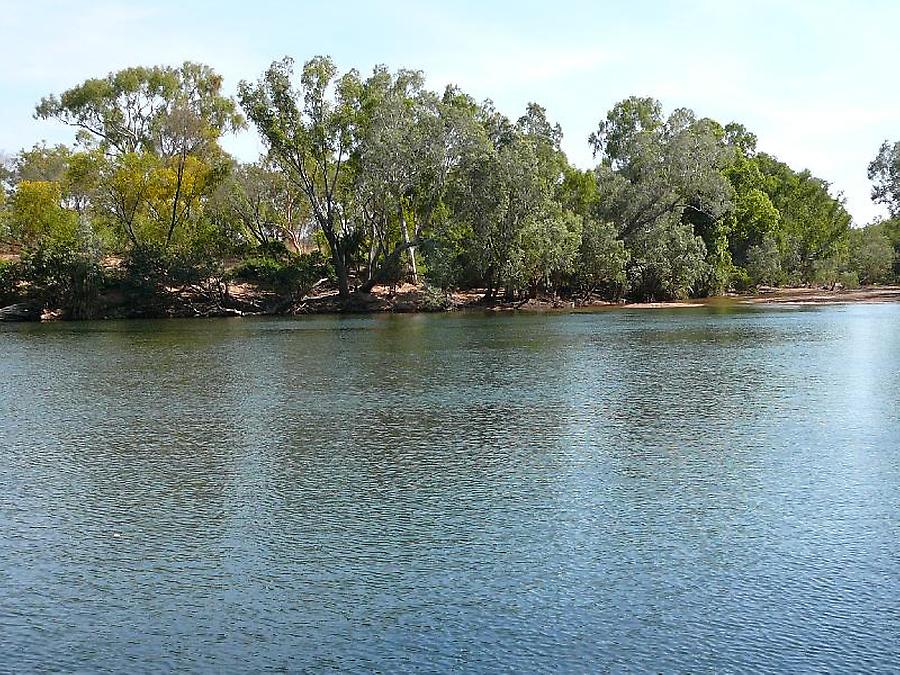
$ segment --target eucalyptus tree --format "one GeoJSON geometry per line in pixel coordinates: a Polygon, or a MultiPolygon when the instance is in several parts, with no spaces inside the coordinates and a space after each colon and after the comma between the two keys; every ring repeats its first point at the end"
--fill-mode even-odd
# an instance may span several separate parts
{"type": "Polygon", "coordinates": [[[777,233],[782,252],[783,266],[795,282],[809,282],[815,280],[817,266],[830,259],[842,254],[846,247],[852,218],[844,206],[843,197],[831,194],[830,184],[805,170],[797,172],[786,164],[764,153],[759,153],[755,158],[764,177],[766,192],[780,215],[777,233]]]}
{"type": "Polygon", "coordinates": [[[586,218],[583,223],[581,240],[575,267],[574,281],[577,288],[584,293],[590,294],[600,290],[613,297],[618,298],[624,290],[626,282],[626,268],[630,256],[625,247],[624,241],[619,238],[616,226],[611,223],[597,220],[593,218],[586,218]]]}
{"type": "Polygon", "coordinates": [[[327,242],[342,299],[349,297],[351,272],[358,266],[361,249],[368,248],[365,268],[359,276],[357,289],[364,292],[395,274],[403,256],[408,258],[412,278],[417,281],[418,269],[415,251],[443,209],[448,181],[470,141],[463,98],[452,88],[441,98],[426,89],[421,72],[402,70],[393,75],[380,66],[364,81],[354,69],[340,76],[331,59],[320,56],[306,63],[295,86],[292,59],[275,62],[256,84],[242,82],[239,89],[241,103],[269,146],[271,156],[309,203],[311,218],[327,242]]]}
{"type": "Polygon", "coordinates": [[[893,218],[900,218],[900,141],[893,143],[885,141],[880,148],[878,154],[868,167],[868,178],[873,181],[872,198],[876,203],[885,204],[893,218]]]}
{"type": "Polygon", "coordinates": [[[887,236],[881,223],[876,223],[863,228],[850,230],[849,247],[850,269],[856,273],[860,282],[866,284],[874,284],[887,282],[892,280],[895,263],[898,257],[891,239],[887,236]]]}
{"type": "Polygon", "coordinates": [[[721,217],[730,207],[731,189],[720,173],[727,163],[728,154],[720,141],[714,123],[706,119],[697,119],[692,111],[685,109],[675,110],[667,120],[663,120],[660,103],[652,99],[630,98],[617,104],[590,138],[595,157],[602,160],[598,171],[605,203],[603,209],[619,224],[622,235],[627,237],[673,214],[680,216],[686,212],[704,213],[714,219],[721,217]]]}
{"type": "Polygon", "coordinates": [[[469,256],[487,288],[487,297],[491,298],[502,288],[510,298],[527,289],[547,288],[559,283],[560,276],[572,271],[580,242],[582,218],[563,208],[556,197],[567,165],[559,147],[561,133],[558,127],[548,123],[542,108],[532,103],[523,117],[515,123],[498,113],[488,101],[479,113],[480,124],[484,130],[483,143],[466,158],[452,192],[452,217],[470,227],[469,256]]]}
{"type": "Polygon", "coordinates": [[[282,244],[291,251],[300,251],[311,233],[311,218],[307,202],[279,168],[264,156],[257,162],[237,165],[216,192],[213,202],[214,217],[226,223],[230,222],[236,225],[237,238],[266,249],[282,244]]]}
{"type": "Polygon", "coordinates": [[[233,101],[221,94],[222,77],[208,66],[186,61],[181,67],[133,67],[111,73],[104,78],[92,78],[60,94],[43,98],[37,106],[35,116],[44,119],[54,118],[77,129],[79,143],[91,147],[99,147],[108,154],[117,155],[140,152],[149,152],[163,157],[180,153],[184,144],[197,142],[201,134],[209,141],[240,125],[242,121],[233,101]]]}
{"type": "Polygon", "coordinates": [[[767,181],[755,156],[748,155],[745,150],[737,149],[732,160],[723,172],[734,190],[734,208],[727,217],[726,226],[731,254],[735,264],[744,265],[747,261],[748,252],[752,247],[761,245],[764,239],[777,236],[779,230],[781,215],[766,191],[767,181]]]}
{"type": "Polygon", "coordinates": [[[332,59],[325,57],[317,57],[304,64],[297,87],[293,84],[294,62],[289,57],[273,63],[256,83],[240,82],[239,97],[241,104],[267,144],[273,159],[308,201],[312,217],[327,241],[341,298],[348,299],[350,291],[349,275],[351,260],[360,242],[361,220],[352,211],[351,186],[359,169],[360,105],[363,83],[355,69],[339,77],[332,59]]]}
{"type": "Polygon", "coordinates": [[[370,228],[370,281],[377,278],[374,268],[375,262],[392,251],[407,250],[411,277],[414,283],[419,283],[415,249],[421,231],[429,224],[434,210],[441,200],[446,175],[441,169],[447,149],[444,139],[439,97],[424,88],[424,75],[418,71],[400,70],[394,77],[383,67],[378,67],[366,83],[367,100],[364,138],[361,146],[359,188],[366,195],[362,202],[362,209],[370,228]],[[396,222],[400,235],[399,250],[391,240],[388,226],[396,222]]]}
{"type": "Polygon", "coordinates": [[[233,101],[221,93],[222,77],[208,66],[187,62],[179,67],[149,67],[126,68],[102,78],[92,78],[60,94],[46,97],[36,107],[35,117],[46,119],[53,118],[77,129],[77,143],[86,149],[99,151],[107,160],[102,172],[100,204],[119,222],[126,237],[135,245],[143,243],[141,232],[167,248],[179,232],[199,216],[202,204],[224,175],[228,162],[218,143],[223,134],[238,128],[244,123],[233,101]]]}
{"type": "Polygon", "coordinates": [[[706,261],[707,249],[727,247],[717,227],[732,208],[733,189],[722,173],[731,154],[721,140],[720,128],[709,119],[697,119],[691,110],[677,109],[665,120],[659,102],[653,99],[632,97],[616,104],[589,140],[600,163],[596,171],[601,198],[596,214],[599,220],[615,223],[621,237],[632,252],[629,264],[629,276],[633,291],[639,295],[682,296],[695,289],[711,271],[706,261]],[[710,246],[701,238],[698,234],[706,234],[710,246]]]}

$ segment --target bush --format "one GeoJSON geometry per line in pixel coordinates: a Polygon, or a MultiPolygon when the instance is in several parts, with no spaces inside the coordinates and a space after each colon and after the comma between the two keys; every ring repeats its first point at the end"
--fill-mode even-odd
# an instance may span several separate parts
{"type": "Polygon", "coordinates": [[[282,261],[288,261],[292,255],[283,242],[279,241],[271,241],[259,245],[256,250],[262,257],[282,261]]]}
{"type": "Polygon", "coordinates": [[[838,284],[847,289],[855,289],[859,287],[860,283],[859,277],[857,273],[852,271],[843,271],[838,276],[838,284]]]}
{"type": "Polygon", "coordinates": [[[51,240],[41,243],[37,248],[26,251],[22,259],[23,278],[29,285],[29,294],[48,308],[61,310],[67,319],[88,319],[97,317],[100,307],[100,295],[106,284],[106,278],[97,253],[89,248],[83,248],[69,242],[51,240]]]}
{"type": "Polygon", "coordinates": [[[19,263],[11,261],[0,260],[0,307],[12,304],[20,299],[20,294],[19,285],[22,280],[22,269],[19,263]]]}
{"type": "Polygon", "coordinates": [[[753,246],[748,250],[747,257],[746,271],[749,278],[750,285],[756,286],[763,285],[777,285],[783,281],[782,257],[774,237],[767,235],[759,245],[753,246]]]}
{"type": "Polygon", "coordinates": [[[636,300],[655,301],[687,298],[703,281],[708,272],[705,244],[701,238],[694,235],[690,225],[663,223],[636,239],[627,268],[627,272],[631,297],[636,300]]]}
{"type": "Polygon", "coordinates": [[[852,230],[850,237],[850,269],[856,272],[860,281],[865,284],[875,284],[890,281],[895,263],[895,250],[891,241],[876,225],[858,230],[852,230]]]}
{"type": "Polygon", "coordinates": [[[575,275],[575,283],[581,290],[589,292],[600,290],[604,296],[616,299],[620,296],[626,280],[625,268],[630,258],[623,241],[619,239],[616,229],[612,224],[594,220],[587,220],[584,224],[575,275]]]}
{"type": "Polygon", "coordinates": [[[314,252],[293,257],[287,263],[268,257],[259,257],[247,259],[234,268],[228,275],[229,279],[240,282],[248,282],[271,290],[280,296],[301,296],[309,292],[314,283],[321,278],[330,276],[328,266],[320,253],[314,252]]]}
{"type": "Polygon", "coordinates": [[[752,288],[753,284],[749,274],[743,267],[735,266],[731,272],[730,285],[731,288],[740,293],[747,292],[752,288]]]}
{"type": "Polygon", "coordinates": [[[447,292],[437,287],[431,286],[425,286],[422,299],[422,309],[427,312],[436,312],[445,311],[453,307],[453,301],[447,292]]]}
{"type": "Polygon", "coordinates": [[[123,268],[123,284],[130,293],[137,304],[153,306],[164,300],[167,287],[183,287],[203,283],[218,276],[219,271],[217,262],[202,251],[187,249],[177,249],[169,250],[157,245],[143,244],[132,249],[125,258],[123,268]]]}

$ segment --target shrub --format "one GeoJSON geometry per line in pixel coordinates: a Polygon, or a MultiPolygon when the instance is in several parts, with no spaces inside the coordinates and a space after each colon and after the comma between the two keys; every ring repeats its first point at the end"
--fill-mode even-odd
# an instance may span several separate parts
{"type": "Polygon", "coordinates": [[[735,266],[731,272],[730,287],[736,291],[741,293],[749,291],[753,285],[749,273],[743,267],[735,266]]]}
{"type": "Polygon", "coordinates": [[[776,241],[771,235],[767,235],[759,245],[753,246],[748,250],[747,257],[746,271],[749,278],[750,285],[756,286],[761,285],[777,285],[783,281],[782,258],[776,241]]]}
{"type": "Polygon", "coordinates": [[[631,297],[638,300],[666,300],[687,298],[703,280],[708,271],[706,259],[706,248],[702,238],[695,236],[691,227],[681,224],[668,224],[664,223],[641,235],[635,242],[627,268],[631,297]]]}
{"type": "Polygon", "coordinates": [[[447,292],[437,287],[431,286],[425,286],[422,299],[422,310],[429,312],[438,312],[447,310],[452,308],[453,303],[451,298],[447,292]]]}
{"type": "Polygon", "coordinates": [[[847,289],[854,289],[859,287],[860,283],[859,277],[857,273],[852,271],[843,271],[838,276],[838,284],[847,289]]]}
{"type": "Polygon", "coordinates": [[[607,297],[616,298],[620,296],[626,280],[625,268],[630,258],[623,241],[619,239],[615,227],[609,223],[593,220],[587,220],[583,228],[578,260],[576,265],[575,282],[580,289],[590,292],[598,289],[607,297]]]}
{"type": "Polygon", "coordinates": [[[26,251],[22,259],[23,278],[29,285],[29,293],[47,307],[61,310],[67,319],[88,319],[97,317],[100,307],[100,295],[106,283],[106,278],[97,253],[87,247],[80,247],[69,242],[50,240],[41,243],[37,248],[26,251]]]}
{"type": "Polygon", "coordinates": [[[19,285],[22,279],[22,269],[19,263],[12,261],[0,260],[0,306],[4,306],[15,303],[20,297],[19,285]]]}
{"type": "Polygon", "coordinates": [[[293,257],[287,263],[268,257],[258,257],[245,260],[233,269],[228,276],[235,281],[252,283],[271,290],[280,296],[295,296],[307,294],[317,279],[330,276],[327,264],[320,253],[313,252],[293,257]]]}
{"type": "Polygon", "coordinates": [[[204,283],[209,279],[218,277],[219,271],[217,262],[202,250],[185,248],[169,249],[150,244],[143,244],[133,248],[125,258],[123,266],[123,284],[138,305],[156,305],[165,298],[167,287],[182,287],[204,283]]]}

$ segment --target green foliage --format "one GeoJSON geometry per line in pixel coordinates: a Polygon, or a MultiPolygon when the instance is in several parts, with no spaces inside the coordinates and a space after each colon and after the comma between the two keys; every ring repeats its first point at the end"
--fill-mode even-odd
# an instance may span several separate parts
{"type": "Polygon", "coordinates": [[[97,147],[108,153],[122,154],[144,152],[164,156],[173,156],[179,153],[186,136],[216,138],[226,131],[240,127],[244,121],[236,111],[234,101],[221,95],[222,78],[208,66],[186,62],[177,68],[159,66],[126,68],[102,78],[92,78],[58,96],[45,97],[36,107],[36,116],[43,119],[54,118],[79,130],[79,141],[88,147],[97,147]]]}
{"type": "Polygon", "coordinates": [[[238,90],[241,104],[270,148],[271,156],[294,184],[298,186],[313,208],[313,215],[328,244],[342,296],[348,297],[350,257],[353,253],[350,241],[357,240],[356,233],[360,223],[338,217],[344,202],[344,190],[353,183],[353,173],[358,161],[353,155],[358,143],[358,123],[362,108],[359,104],[364,88],[356,72],[352,71],[339,78],[333,61],[326,57],[317,57],[304,64],[298,88],[293,87],[293,60],[289,58],[273,63],[256,84],[241,82],[238,90]]]}
{"type": "Polygon", "coordinates": [[[426,279],[429,284],[444,290],[465,286],[472,287],[477,286],[480,278],[471,257],[473,232],[469,224],[452,219],[443,219],[435,228],[431,236],[424,243],[422,248],[427,266],[426,279]]]}
{"type": "Polygon", "coordinates": [[[780,225],[780,213],[765,190],[766,182],[755,157],[751,157],[741,152],[736,152],[734,161],[722,172],[730,181],[735,194],[733,211],[725,218],[725,224],[728,234],[728,242],[733,260],[741,266],[746,262],[749,248],[760,245],[765,237],[776,234],[780,225]]]}
{"type": "Polygon", "coordinates": [[[626,266],[629,260],[629,254],[623,241],[618,238],[617,230],[612,224],[589,219],[584,223],[576,267],[575,283],[582,291],[591,292],[598,290],[613,298],[618,298],[624,290],[626,279],[626,266]]]}
{"type": "Polygon", "coordinates": [[[842,261],[837,257],[831,257],[818,260],[814,263],[814,268],[812,281],[823,286],[833,289],[839,284],[845,273],[843,267],[842,261]]]}
{"type": "Polygon", "coordinates": [[[39,118],[54,118],[78,129],[78,142],[90,151],[74,155],[41,149],[41,163],[24,157],[20,163],[55,166],[61,162],[65,165],[65,176],[77,211],[92,210],[99,219],[116,226],[120,239],[134,246],[192,247],[198,231],[205,229],[204,205],[227,173],[229,162],[217,142],[223,133],[239,128],[244,121],[236,111],[234,101],[221,95],[221,77],[207,66],[187,62],[179,67],[128,68],[101,79],[90,79],[58,96],[45,97],[35,110],[39,118]]]}
{"type": "MultiPolygon", "coordinates": [[[[757,137],[737,122],[723,125],[682,108],[666,115],[656,99],[632,97],[615,104],[589,139],[599,164],[588,172],[572,167],[561,148],[562,130],[539,104],[530,102],[519,119],[505,117],[488,101],[480,104],[453,86],[440,93],[428,90],[423,72],[376,67],[367,78],[352,70],[341,74],[329,57],[315,57],[296,72],[290,58],[272,64],[257,82],[239,84],[239,101],[267,145],[267,154],[252,164],[236,163],[219,146],[222,136],[244,124],[233,101],[222,94],[222,80],[210,67],[189,63],[177,67],[129,68],[85,82],[37,105],[37,117],[57,119],[78,129],[78,148],[39,145],[1,162],[0,243],[16,251],[24,245],[35,293],[64,304],[71,315],[90,315],[104,276],[93,267],[104,255],[123,258],[119,279],[135,304],[163,305],[184,288],[214,287],[230,260],[245,258],[229,275],[286,296],[302,295],[320,278],[333,278],[342,297],[381,284],[426,279],[436,303],[447,288],[483,288],[489,297],[566,292],[658,300],[713,294],[765,284],[888,282],[900,274],[900,218],[853,232],[842,200],[826,182],[756,150],[757,137]]],[[[899,213],[900,144],[884,144],[869,168],[875,199],[899,213]]]]}
{"type": "Polygon", "coordinates": [[[814,281],[822,277],[821,269],[831,269],[824,262],[840,254],[846,243],[849,235],[851,218],[845,209],[842,200],[831,195],[828,183],[811,175],[808,171],[796,172],[786,165],[767,155],[761,154],[756,157],[765,180],[766,190],[780,215],[779,238],[787,273],[801,282],[814,281]]]}
{"type": "Polygon", "coordinates": [[[781,253],[775,237],[770,234],[765,236],[759,244],[751,246],[746,257],[746,272],[748,276],[749,285],[757,286],[764,285],[772,286],[777,285],[783,281],[783,272],[781,262],[781,253]]]}
{"type": "Polygon", "coordinates": [[[330,276],[326,262],[319,252],[314,252],[293,257],[287,261],[267,257],[251,258],[243,261],[229,273],[229,278],[235,281],[253,283],[272,290],[278,295],[288,297],[301,296],[308,292],[318,280],[330,276]]]}
{"type": "Polygon", "coordinates": [[[837,282],[842,288],[849,289],[855,289],[860,286],[860,282],[858,273],[854,271],[843,271],[838,274],[837,282]]]}
{"type": "Polygon", "coordinates": [[[220,277],[220,266],[217,260],[201,249],[184,248],[180,249],[168,248],[158,245],[147,244],[132,247],[124,258],[122,268],[122,284],[135,305],[143,309],[154,310],[166,305],[169,301],[170,290],[205,284],[208,280],[220,277]]]}
{"type": "Polygon", "coordinates": [[[452,308],[453,302],[446,291],[440,288],[426,285],[422,298],[422,310],[430,312],[435,312],[444,311],[452,308]]]}
{"type": "Polygon", "coordinates": [[[627,273],[630,289],[629,293],[635,299],[653,301],[688,298],[708,272],[706,261],[706,248],[702,239],[694,234],[690,226],[682,223],[660,223],[653,229],[642,233],[634,238],[627,273]]]}
{"type": "Polygon", "coordinates": [[[12,237],[25,245],[34,246],[45,239],[68,240],[74,237],[78,222],[77,213],[61,207],[62,191],[59,183],[44,181],[22,181],[17,184],[16,189],[10,200],[8,223],[12,237]]]}
{"type": "Polygon", "coordinates": [[[44,240],[36,247],[25,252],[22,258],[22,276],[29,286],[29,294],[43,303],[45,307],[61,310],[67,319],[91,319],[98,315],[100,308],[100,295],[106,283],[106,277],[97,251],[85,240],[76,241],[44,240]]]}
{"type": "Polygon", "coordinates": [[[876,225],[865,228],[851,231],[849,249],[849,268],[856,274],[859,281],[864,284],[877,284],[891,281],[897,256],[894,246],[889,237],[885,235],[882,227],[876,225]]]}
{"type": "Polygon", "coordinates": [[[0,259],[0,307],[8,305],[13,303],[20,299],[20,291],[19,286],[23,276],[21,266],[18,261],[13,261],[0,259]]]}
{"type": "Polygon", "coordinates": [[[893,143],[885,141],[880,148],[876,157],[868,167],[868,177],[873,183],[872,198],[875,202],[887,206],[893,218],[900,217],[900,141],[893,143]]]}

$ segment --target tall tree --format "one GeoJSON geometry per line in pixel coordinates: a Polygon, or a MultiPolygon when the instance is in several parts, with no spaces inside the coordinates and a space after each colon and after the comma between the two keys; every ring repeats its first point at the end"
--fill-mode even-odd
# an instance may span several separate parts
{"type": "Polygon", "coordinates": [[[886,140],[880,148],[876,157],[870,164],[868,168],[868,178],[873,181],[872,198],[876,203],[884,204],[894,218],[900,218],[900,141],[891,144],[886,140]]]}
{"type": "Polygon", "coordinates": [[[293,60],[289,58],[273,63],[257,83],[240,82],[239,96],[242,106],[269,146],[272,157],[308,200],[314,220],[327,240],[341,296],[345,300],[350,294],[349,275],[351,260],[359,241],[359,223],[347,209],[347,187],[358,169],[359,119],[359,103],[363,85],[356,70],[339,77],[332,59],[325,57],[317,57],[304,64],[298,88],[293,85],[293,60]]]}
{"type": "Polygon", "coordinates": [[[93,78],[56,96],[45,97],[36,108],[36,118],[53,118],[78,129],[77,142],[105,154],[109,166],[102,172],[111,179],[104,187],[109,197],[101,202],[116,206],[110,211],[134,244],[141,244],[134,224],[143,216],[155,221],[157,236],[163,246],[169,247],[178,231],[198,217],[199,203],[209,196],[226,171],[228,163],[218,143],[221,136],[242,126],[243,120],[236,110],[234,101],[221,93],[222,77],[208,66],[186,62],[180,67],[127,68],[102,78],[93,78]],[[128,178],[139,179],[134,185],[122,184],[128,178]]]}
{"type": "Polygon", "coordinates": [[[589,140],[600,163],[596,171],[600,196],[596,216],[598,220],[616,223],[621,237],[633,252],[629,262],[629,276],[633,290],[639,295],[657,297],[681,297],[693,290],[723,285],[721,279],[711,284],[709,276],[722,277],[721,267],[728,267],[727,242],[719,226],[732,208],[733,189],[722,173],[732,153],[722,142],[721,128],[709,119],[697,119],[691,110],[677,109],[665,120],[658,101],[633,97],[616,104],[589,140]]]}

